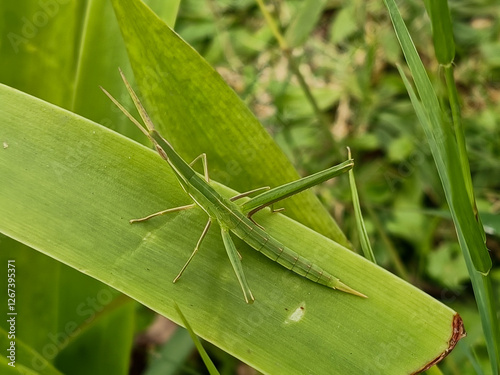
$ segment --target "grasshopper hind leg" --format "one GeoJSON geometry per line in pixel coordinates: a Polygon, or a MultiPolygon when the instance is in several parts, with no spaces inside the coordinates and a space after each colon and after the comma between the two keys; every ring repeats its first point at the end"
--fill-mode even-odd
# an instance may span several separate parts
{"type": "Polygon", "coordinates": [[[238,252],[233,242],[229,233],[229,229],[222,225],[221,226],[221,233],[225,248],[229,258],[234,271],[236,275],[244,296],[245,302],[251,305],[255,300],[249,287],[242,267],[241,260],[241,256],[238,252]]]}

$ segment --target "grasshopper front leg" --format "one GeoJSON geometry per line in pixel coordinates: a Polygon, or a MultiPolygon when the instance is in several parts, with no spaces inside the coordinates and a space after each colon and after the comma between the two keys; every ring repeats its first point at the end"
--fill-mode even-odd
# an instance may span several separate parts
{"type": "Polygon", "coordinates": [[[201,159],[203,167],[204,173],[204,177],[206,181],[206,182],[210,182],[210,180],[208,170],[207,155],[204,153],[203,153],[199,155],[189,164],[192,167],[197,160],[201,159]]]}
{"type": "Polygon", "coordinates": [[[348,171],[353,168],[354,162],[351,158],[342,163],[314,174],[300,179],[274,188],[262,193],[246,202],[241,205],[242,210],[250,219],[257,212],[266,207],[270,206],[274,203],[296,194],[311,187],[319,184],[332,178],[348,171]]]}
{"type": "Polygon", "coordinates": [[[211,219],[209,219],[197,243],[192,253],[185,264],[180,271],[173,281],[174,284],[179,278],[180,278],[187,267],[200,248],[201,244],[207,233],[211,225],[211,219]]]}
{"type": "Polygon", "coordinates": [[[270,188],[269,186],[266,186],[254,189],[253,189],[249,191],[242,193],[239,194],[230,198],[230,200],[234,202],[235,201],[248,196],[256,192],[258,192],[262,190],[269,190],[270,188]]]}

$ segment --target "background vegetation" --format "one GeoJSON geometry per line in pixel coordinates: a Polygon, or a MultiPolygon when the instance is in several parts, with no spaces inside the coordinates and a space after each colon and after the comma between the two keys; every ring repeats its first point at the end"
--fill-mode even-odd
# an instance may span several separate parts
{"type": "MultiPolygon", "coordinates": [[[[383,1],[271,1],[266,8],[289,45],[295,47],[291,58],[275,38],[258,5],[252,0],[239,1],[219,0],[185,0],[180,3],[175,30],[217,70],[258,117],[302,175],[307,175],[345,159],[345,146],[349,146],[356,161],[356,178],[366,224],[378,264],[427,292],[460,313],[464,320],[468,335],[439,367],[445,374],[491,373],[482,330],[466,266],[462,257],[441,184],[426,140],[396,66],[403,58],[383,1]]],[[[500,6],[493,1],[455,1],[450,4],[456,46],[455,75],[462,107],[463,122],[478,209],[487,234],[487,243],[493,261],[492,278],[496,286],[496,298],[500,281],[499,205],[500,169],[499,157],[500,45],[500,20],[492,16],[500,13],[500,6]]],[[[50,92],[50,88],[70,82],[73,72],[54,56],[50,69],[60,74],[45,77],[33,68],[25,79],[18,72],[23,65],[5,34],[16,27],[9,23],[10,6],[3,5],[1,82],[85,115],[91,110],[50,92]]],[[[162,366],[172,366],[172,372],[190,373],[203,372],[203,365],[192,355],[193,345],[186,333],[177,331],[167,338],[153,338],[154,333],[165,330],[152,328],[135,339],[132,363],[133,373],[163,371],[162,366]],[[177,361],[155,361],[151,351],[164,353],[177,361]]],[[[429,20],[422,3],[406,0],[400,7],[417,49],[442,99],[446,96],[438,76],[442,73],[435,56],[429,20]]],[[[359,248],[347,179],[340,178],[315,188],[316,193],[338,223],[355,249],[359,248]]],[[[209,353],[216,362],[221,372],[251,371],[217,348],[209,346],[209,353]]],[[[131,331],[141,332],[151,322],[152,314],[143,308],[135,328],[129,323],[131,331]]],[[[93,119],[100,122],[108,118],[109,106],[99,99],[103,114],[92,111],[93,119]]],[[[114,57],[104,49],[86,57],[105,60],[112,66],[114,57]]],[[[77,20],[87,8],[75,6],[70,13],[77,20]]],[[[43,26],[33,38],[34,43],[45,32],[43,26]]],[[[4,238],[2,246],[17,246],[4,238]]],[[[21,14],[35,14],[35,10],[25,9],[21,14]]],[[[151,1],[152,9],[165,9],[151,1]]],[[[105,78],[93,77],[100,85],[105,78]]],[[[110,23],[114,16],[110,7],[110,23]]],[[[128,304],[124,309],[136,309],[128,304]]],[[[79,85],[83,93],[86,85],[79,85]]],[[[60,34],[68,33],[61,27],[60,34]]]]}

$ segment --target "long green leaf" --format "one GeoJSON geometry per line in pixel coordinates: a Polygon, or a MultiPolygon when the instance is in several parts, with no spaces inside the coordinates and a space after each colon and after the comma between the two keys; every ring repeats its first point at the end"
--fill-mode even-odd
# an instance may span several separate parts
{"type": "MultiPolygon", "coordinates": [[[[162,209],[189,203],[166,163],[153,151],[90,121],[0,84],[0,120],[1,126],[0,141],[9,147],[0,149],[0,175],[5,176],[0,185],[0,231],[119,290],[174,321],[180,321],[171,302],[179,302],[194,329],[202,337],[267,374],[302,374],[306,373],[359,374],[370,368],[371,374],[392,374],[411,373],[424,368],[452,348],[461,335],[461,320],[455,312],[412,286],[334,242],[281,215],[262,212],[254,217],[275,237],[370,297],[366,300],[337,292],[297,276],[238,241],[236,245],[243,258],[243,266],[256,301],[250,306],[243,301],[240,289],[225,253],[219,230],[209,232],[198,255],[177,284],[171,282],[192,250],[206,221],[206,216],[201,210],[192,209],[131,227],[127,220],[162,209]]],[[[233,191],[214,183],[223,194],[234,195],[233,191]]]]}

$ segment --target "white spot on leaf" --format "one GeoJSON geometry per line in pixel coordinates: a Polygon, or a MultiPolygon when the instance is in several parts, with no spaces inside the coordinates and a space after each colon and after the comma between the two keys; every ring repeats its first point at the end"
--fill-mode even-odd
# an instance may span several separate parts
{"type": "Polygon", "coordinates": [[[304,317],[306,309],[305,304],[305,302],[302,302],[289,316],[285,321],[285,324],[297,323],[298,322],[304,317]]]}

